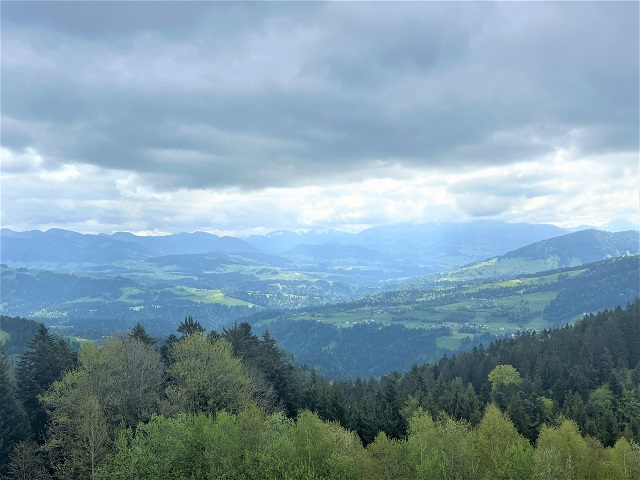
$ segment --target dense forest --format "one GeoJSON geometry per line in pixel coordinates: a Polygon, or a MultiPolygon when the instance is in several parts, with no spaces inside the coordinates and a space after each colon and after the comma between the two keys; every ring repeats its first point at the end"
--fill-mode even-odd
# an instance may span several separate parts
{"type": "Polygon", "coordinates": [[[339,328],[334,325],[312,320],[304,321],[282,319],[268,324],[269,331],[286,349],[295,346],[297,360],[303,364],[317,367],[326,376],[333,378],[370,377],[397,370],[408,370],[413,363],[423,363],[440,358],[447,351],[436,347],[436,337],[450,335],[450,331],[444,327],[427,329],[421,328],[410,329],[400,325],[381,326],[375,323],[360,323],[348,328],[339,328]]]}
{"type": "Polygon", "coordinates": [[[75,354],[64,340],[54,337],[44,325],[38,325],[26,349],[10,363],[0,346],[0,464],[6,478],[112,479],[243,478],[329,478],[550,479],[554,478],[635,479],[640,471],[640,299],[630,305],[587,315],[573,326],[538,332],[529,332],[401,372],[374,378],[337,382],[298,366],[288,353],[280,348],[268,331],[258,338],[246,322],[209,333],[191,316],[180,323],[177,333],[158,343],[139,325],[126,335],[105,340],[101,348],[89,341],[75,354]]]}

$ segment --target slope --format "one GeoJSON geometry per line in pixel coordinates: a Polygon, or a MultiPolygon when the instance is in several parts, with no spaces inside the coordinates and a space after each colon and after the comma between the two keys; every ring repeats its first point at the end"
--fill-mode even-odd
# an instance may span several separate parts
{"type": "Polygon", "coordinates": [[[459,268],[439,277],[439,279],[449,281],[467,281],[500,278],[522,274],[529,274],[541,271],[575,266],[621,256],[638,254],[640,250],[640,231],[627,231],[614,233],[592,229],[588,229],[536,242],[496,257],[459,268]]]}

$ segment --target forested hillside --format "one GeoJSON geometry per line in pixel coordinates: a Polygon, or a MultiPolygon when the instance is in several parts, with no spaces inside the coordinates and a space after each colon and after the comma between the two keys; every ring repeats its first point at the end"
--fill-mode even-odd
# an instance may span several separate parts
{"type": "Polygon", "coordinates": [[[14,370],[3,360],[0,366],[0,431],[2,438],[0,461],[9,478],[168,478],[443,478],[447,479],[638,478],[640,463],[640,299],[630,305],[586,316],[574,326],[522,335],[463,353],[376,380],[332,381],[313,372],[293,366],[268,332],[258,339],[247,323],[209,333],[191,316],[160,347],[139,324],[124,337],[107,340],[101,348],[91,343],[84,345],[76,359],[64,343],[56,342],[42,324],[14,370]]]}
{"type": "Polygon", "coordinates": [[[535,242],[502,255],[455,269],[446,273],[433,276],[438,279],[454,282],[482,280],[513,277],[520,275],[577,266],[613,258],[640,254],[640,234],[637,230],[617,232],[614,233],[592,229],[587,229],[535,242]]]}
{"type": "Polygon", "coordinates": [[[380,376],[395,370],[407,370],[414,364],[440,359],[442,355],[468,349],[482,342],[487,345],[490,339],[518,334],[523,331],[540,330],[570,323],[585,314],[633,301],[637,296],[640,283],[640,256],[632,255],[579,266],[553,270],[496,281],[474,282],[463,284],[432,285],[429,289],[396,290],[363,297],[348,303],[284,311],[265,311],[256,313],[246,319],[258,330],[268,329],[279,343],[294,354],[303,363],[330,377],[347,378],[380,376]]]}

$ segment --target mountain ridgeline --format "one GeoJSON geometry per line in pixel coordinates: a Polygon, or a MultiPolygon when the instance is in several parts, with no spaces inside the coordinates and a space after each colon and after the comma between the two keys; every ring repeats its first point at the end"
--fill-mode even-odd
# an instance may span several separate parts
{"type": "Polygon", "coordinates": [[[578,266],[584,264],[621,256],[636,255],[640,252],[640,231],[626,231],[613,233],[592,229],[587,229],[535,242],[498,256],[458,268],[435,277],[452,281],[466,281],[480,279],[501,278],[523,274],[530,274],[542,271],[578,266]]]}
{"type": "Polygon", "coordinates": [[[157,256],[221,253],[228,254],[265,253],[293,260],[302,253],[312,250],[315,263],[335,262],[346,257],[358,259],[376,260],[377,265],[406,272],[427,273],[446,269],[506,252],[535,241],[563,234],[565,230],[549,225],[513,224],[494,222],[473,222],[456,224],[403,224],[375,227],[356,234],[336,231],[300,233],[281,231],[263,236],[251,236],[244,239],[218,236],[204,232],[184,233],[162,236],[139,236],[121,232],[110,235],[91,235],[56,229],[45,231],[16,232],[2,228],[2,263],[31,268],[50,268],[77,271],[91,265],[117,264],[121,262],[144,261],[157,256]],[[323,246],[316,249],[311,246],[323,246]]]}
{"type": "Polygon", "coordinates": [[[542,258],[557,257],[557,263],[556,268],[572,267],[578,265],[594,262],[607,258],[638,254],[640,245],[640,231],[626,231],[613,233],[592,229],[588,229],[549,239],[540,241],[509,252],[503,255],[503,259],[523,258],[533,260],[542,258]]]}

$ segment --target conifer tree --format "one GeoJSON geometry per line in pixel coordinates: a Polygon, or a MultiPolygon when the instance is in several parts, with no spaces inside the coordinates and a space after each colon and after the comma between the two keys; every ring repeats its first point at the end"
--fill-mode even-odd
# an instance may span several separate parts
{"type": "Polygon", "coordinates": [[[188,336],[196,333],[204,333],[205,329],[198,321],[194,321],[193,316],[187,316],[185,320],[181,322],[176,330],[184,336],[188,336]]]}
{"type": "Polygon", "coordinates": [[[28,416],[34,435],[38,438],[43,431],[47,420],[46,412],[38,398],[54,381],[60,379],[65,370],[73,366],[73,355],[65,343],[57,341],[48,331],[45,325],[40,323],[35,335],[29,342],[26,350],[21,356],[18,363],[17,374],[18,395],[23,404],[28,416]]]}
{"type": "Polygon", "coordinates": [[[18,398],[15,385],[11,377],[10,366],[6,358],[4,347],[0,342],[0,471],[7,461],[10,453],[15,444],[30,437],[31,433],[28,418],[18,398]]]}
{"type": "Polygon", "coordinates": [[[148,335],[148,334],[144,328],[140,323],[137,323],[131,331],[130,336],[131,337],[147,345],[155,346],[156,342],[155,339],[148,335]]]}

